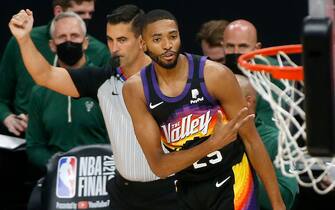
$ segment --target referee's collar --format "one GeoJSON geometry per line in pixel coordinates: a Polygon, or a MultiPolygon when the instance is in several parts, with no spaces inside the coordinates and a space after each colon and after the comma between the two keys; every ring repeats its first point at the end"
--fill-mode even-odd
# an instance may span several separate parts
{"type": "Polygon", "coordinates": [[[127,77],[125,76],[121,67],[117,67],[116,69],[117,77],[119,77],[123,80],[126,81],[127,79],[127,77]]]}

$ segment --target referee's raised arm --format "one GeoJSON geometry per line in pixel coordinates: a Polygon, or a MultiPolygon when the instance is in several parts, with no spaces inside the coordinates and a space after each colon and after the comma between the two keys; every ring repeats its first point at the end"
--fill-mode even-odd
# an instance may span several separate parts
{"type": "Polygon", "coordinates": [[[13,35],[16,39],[18,43],[22,56],[25,65],[29,73],[37,84],[46,87],[62,94],[74,97],[79,97],[79,93],[76,88],[67,70],[63,68],[55,67],[49,64],[45,58],[39,52],[33,42],[30,36],[34,20],[33,19],[33,13],[28,9],[22,10],[20,12],[13,16],[9,23],[9,27],[13,35]]]}

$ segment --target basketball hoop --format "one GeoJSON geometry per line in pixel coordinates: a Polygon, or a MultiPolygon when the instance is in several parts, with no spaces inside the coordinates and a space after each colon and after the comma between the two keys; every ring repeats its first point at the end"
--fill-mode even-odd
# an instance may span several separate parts
{"type": "Polygon", "coordinates": [[[335,158],[330,158],[312,157],[308,154],[306,144],[306,135],[305,112],[303,109],[304,96],[303,68],[299,66],[291,59],[289,55],[302,53],[302,45],[287,45],[275,47],[265,48],[241,55],[238,60],[238,65],[241,70],[249,79],[252,85],[256,90],[270,105],[274,112],[274,121],[279,130],[278,145],[278,153],[275,162],[276,167],[280,168],[283,174],[287,176],[296,177],[301,186],[309,187],[313,187],[316,192],[320,194],[326,194],[335,187],[335,158]],[[277,62],[275,65],[271,60],[277,62]],[[327,182],[326,186],[323,184],[327,182]]]}

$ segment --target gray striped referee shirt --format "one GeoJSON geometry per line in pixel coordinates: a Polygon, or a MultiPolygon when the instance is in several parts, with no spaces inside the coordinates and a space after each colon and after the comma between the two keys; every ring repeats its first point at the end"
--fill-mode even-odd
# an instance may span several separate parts
{"type": "Polygon", "coordinates": [[[69,69],[68,71],[81,97],[87,97],[98,98],[105,122],[112,148],[116,169],[126,180],[144,182],[151,181],[159,179],[151,170],[136,138],[131,119],[124,102],[122,94],[122,87],[125,80],[119,70],[114,71],[109,68],[101,69],[89,67],[78,70],[69,69]]]}

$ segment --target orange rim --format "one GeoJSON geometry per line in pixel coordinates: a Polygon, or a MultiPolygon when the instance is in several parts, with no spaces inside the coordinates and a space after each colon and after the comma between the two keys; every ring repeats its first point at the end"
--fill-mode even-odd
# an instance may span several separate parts
{"type": "Polygon", "coordinates": [[[252,59],[257,55],[269,56],[273,56],[275,55],[280,51],[281,51],[287,54],[300,54],[302,51],[302,45],[299,44],[295,45],[287,45],[265,48],[253,51],[249,53],[244,54],[239,57],[238,60],[239,65],[243,68],[250,71],[264,71],[272,74],[273,77],[277,79],[301,80],[303,80],[303,70],[302,66],[295,67],[289,66],[279,67],[281,66],[272,66],[260,64],[253,64],[249,62],[252,59]]]}

